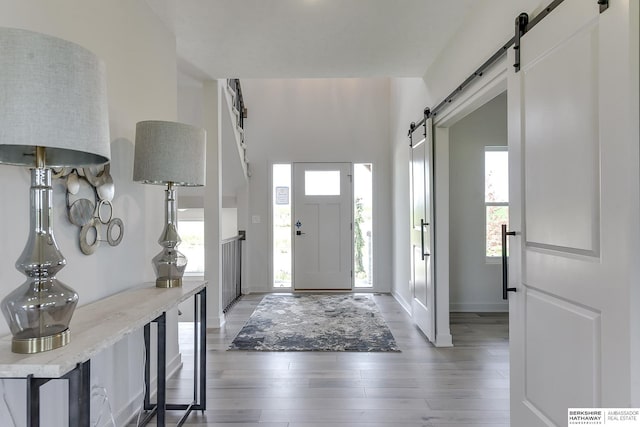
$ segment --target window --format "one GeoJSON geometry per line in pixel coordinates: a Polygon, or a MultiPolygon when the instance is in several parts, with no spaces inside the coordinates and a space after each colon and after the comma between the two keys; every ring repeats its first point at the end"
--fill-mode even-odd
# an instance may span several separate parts
{"type": "Polygon", "coordinates": [[[507,147],[503,146],[497,147],[486,146],[485,149],[485,208],[486,240],[485,249],[486,257],[492,258],[501,256],[502,249],[501,234],[501,224],[508,224],[508,195],[509,191],[508,182],[508,156],[507,147]]]}
{"type": "Polygon", "coordinates": [[[200,208],[191,208],[187,209],[179,209],[178,230],[182,242],[177,249],[187,257],[187,266],[185,270],[185,276],[203,276],[205,271],[204,236],[204,210],[200,208]]]}
{"type": "Polygon", "coordinates": [[[353,209],[354,215],[354,288],[363,288],[372,287],[373,247],[373,218],[372,164],[368,163],[357,163],[353,165],[354,177],[354,193],[353,197],[354,203],[353,209]]]}
{"type": "Polygon", "coordinates": [[[292,284],[292,261],[291,220],[291,164],[273,164],[272,171],[272,225],[273,245],[272,249],[273,257],[273,288],[290,288],[292,284]]]}

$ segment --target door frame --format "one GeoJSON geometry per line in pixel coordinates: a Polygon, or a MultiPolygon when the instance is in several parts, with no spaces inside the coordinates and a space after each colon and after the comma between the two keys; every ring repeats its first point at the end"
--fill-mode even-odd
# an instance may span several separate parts
{"type": "Polygon", "coordinates": [[[507,59],[505,55],[480,77],[473,82],[468,88],[448,105],[446,109],[434,117],[434,157],[433,161],[434,173],[434,209],[435,219],[434,240],[435,266],[434,270],[436,291],[436,339],[434,343],[435,347],[448,347],[453,345],[450,329],[450,304],[449,299],[450,285],[449,270],[450,266],[449,245],[449,143],[449,129],[459,121],[485,104],[507,89],[507,73],[509,68],[507,59]]]}

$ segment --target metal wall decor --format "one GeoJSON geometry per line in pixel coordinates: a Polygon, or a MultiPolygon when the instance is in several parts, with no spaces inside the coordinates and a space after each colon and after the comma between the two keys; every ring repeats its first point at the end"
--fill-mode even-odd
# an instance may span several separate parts
{"type": "Polygon", "coordinates": [[[113,207],[112,203],[115,193],[115,188],[113,180],[110,174],[110,163],[103,166],[86,168],[68,168],[54,169],[54,178],[66,178],[66,201],[69,221],[81,228],[79,238],[80,249],[86,255],[93,254],[100,241],[105,241],[111,246],[117,246],[121,241],[124,235],[124,225],[122,219],[113,217],[113,207]],[[106,226],[106,239],[102,239],[104,226],[106,226]]]}

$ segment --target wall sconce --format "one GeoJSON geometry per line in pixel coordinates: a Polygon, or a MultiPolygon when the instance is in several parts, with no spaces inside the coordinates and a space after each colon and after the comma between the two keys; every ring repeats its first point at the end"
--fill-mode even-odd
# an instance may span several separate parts
{"type": "Polygon", "coordinates": [[[105,66],[93,53],[76,44],[50,36],[20,29],[0,28],[0,163],[30,167],[31,178],[30,199],[30,231],[27,243],[15,267],[27,276],[27,280],[3,299],[0,306],[13,335],[12,351],[18,353],[37,353],[66,345],[70,339],[69,324],[78,300],[77,292],[56,279],[56,274],[67,264],[53,236],[51,167],[85,167],[104,164],[110,159],[110,145],[105,66]]]}
{"type": "Polygon", "coordinates": [[[163,249],[152,261],[156,275],[156,286],[162,288],[178,287],[182,285],[182,279],[187,263],[187,258],[176,249],[181,241],[177,228],[177,201],[176,186],[205,186],[206,133],[204,129],[181,123],[162,121],[144,121],[137,123],[136,130],[133,180],[149,184],[167,185],[165,204],[165,227],[158,241],[163,249]]]}

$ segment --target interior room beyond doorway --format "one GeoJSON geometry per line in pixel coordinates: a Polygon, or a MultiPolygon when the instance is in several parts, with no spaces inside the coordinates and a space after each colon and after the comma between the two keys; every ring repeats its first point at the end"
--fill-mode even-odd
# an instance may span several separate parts
{"type": "Polygon", "coordinates": [[[450,307],[452,312],[508,312],[508,303],[502,300],[502,282],[500,258],[501,246],[499,240],[496,245],[495,226],[502,219],[506,223],[509,215],[505,215],[504,199],[499,188],[506,188],[508,193],[508,183],[498,182],[508,177],[499,178],[500,172],[485,170],[492,165],[486,161],[507,148],[507,100],[505,92],[492,99],[451,126],[449,130],[450,168],[450,307]]]}

